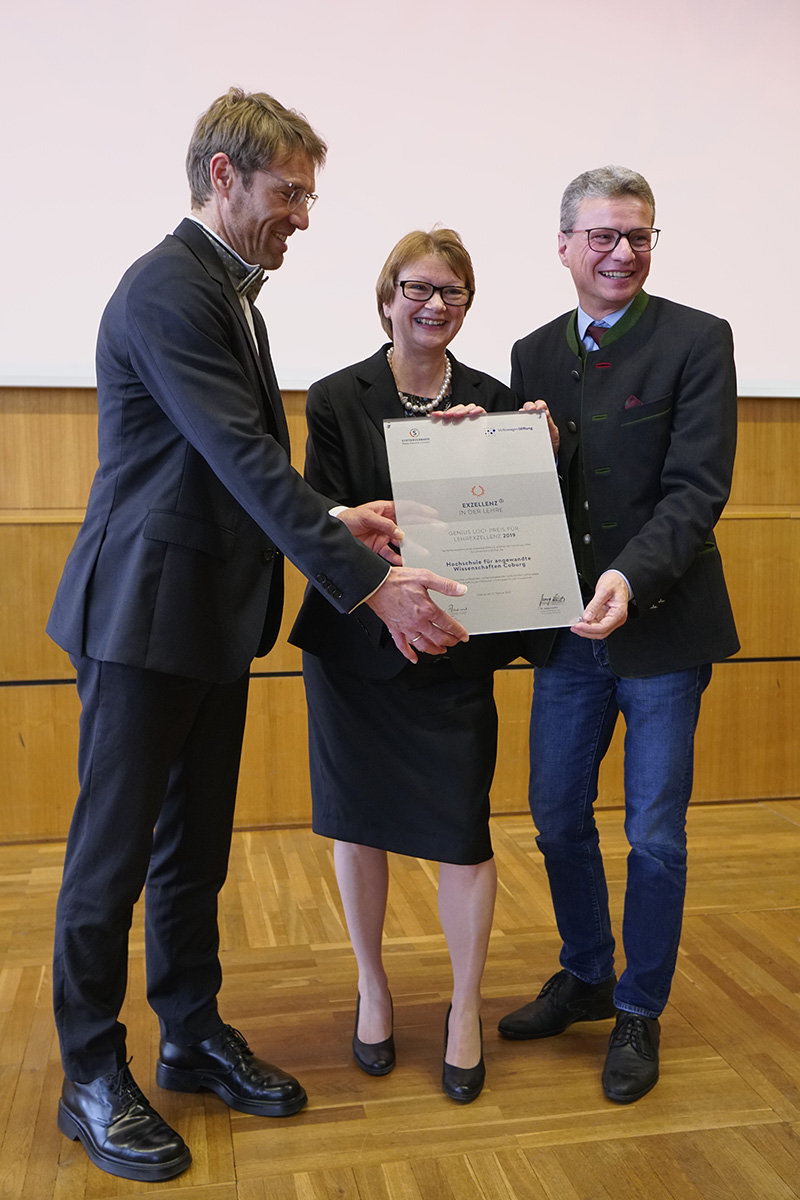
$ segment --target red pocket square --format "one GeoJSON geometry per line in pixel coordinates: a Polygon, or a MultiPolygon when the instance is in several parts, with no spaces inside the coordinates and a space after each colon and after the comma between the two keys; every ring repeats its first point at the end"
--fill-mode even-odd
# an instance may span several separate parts
{"type": "Polygon", "coordinates": [[[626,410],[641,406],[642,406],[642,401],[633,394],[629,396],[624,405],[624,409],[626,410]]]}

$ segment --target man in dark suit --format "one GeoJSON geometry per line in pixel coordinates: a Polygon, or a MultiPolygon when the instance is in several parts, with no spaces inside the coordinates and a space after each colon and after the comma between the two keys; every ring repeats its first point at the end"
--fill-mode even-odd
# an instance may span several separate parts
{"type": "Polygon", "coordinates": [[[736,387],[730,327],[717,318],[643,292],[657,238],[653,193],[641,174],[609,166],[584,173],[569,185],[562,200],[559,255],[575,282],[580,307],[520,340],[512,350],[512,387],[527,402],[544,399],[560,431],[559,469],[575,557],[587,605],[581,621],[571,630],[524,636],[535,668],[531,734],[530,804],[548,875],[562,945],[560,967],[534,1000],[500,1020],[499,1031],[509,1039],[532,1039],[559,1034],[575,1021],[616,1017],[602,1078],[605,1095],[620,1104],[638,1100],[658,1082],[659,1018],[669,995],[680,938],[686,879],[686,811],[691,792],[694,737],[702,693],[710,680],[711,664],[735,653],[739,646],[713,530],[729,494],[736,439],[736,387]],[[625,828],[630,847],[622,934],[627,967],[617,983],[606,885],[593,811],[600,767],[620,711],[625,719],[625,828]]]}
{"type": "Polygon", "coordinates": [[[337,609],[347,613],[364,602],[387,624],[400,651],[413,662],[418,649],[440,654],[466,632],[429,599],[427,587],[459,595],[464,588],[426,572],[401,569],[388,543],[399,535],[390,506],[379,501],[330,515],[330,501],[316,494],[289,465],[287,429],[263,320],[251,300],[266,271],[280,268],[292,234],[305,228],[326,146],[303,118],[266,95],[230,90],[198,120],[187,157],[193,216],[127,271],[103,314],[97,347],[99,462],[84,521],[59,586],[47,630],[74,661],[82,707],[79,759],[80,792],[70,831],[56,921],[54,1004],[66,1076],[57,1116],[63,1133],[82,1142],[93,1163],[113,1174],[148,1182],[172,1177],[190,1165],[189,1149],[143,1097],[126,1064],[125,1027],[118,1019],[126,988],[128,940],[132,909],[146,883],[147,994],[162,1027],[156,1081],[164,1088],[189,1092],[210,1088],[234,1109],[260,1115],[288,1116],[306,1104],[306,1093],[294,1077],[254,1056],[243,1036],[222,1021],[216,1006],[221,977],[216,898],[226,876],[251,659],[268,652],[278,633],[282,601],[282,555],[288,555],[337,609]]]}

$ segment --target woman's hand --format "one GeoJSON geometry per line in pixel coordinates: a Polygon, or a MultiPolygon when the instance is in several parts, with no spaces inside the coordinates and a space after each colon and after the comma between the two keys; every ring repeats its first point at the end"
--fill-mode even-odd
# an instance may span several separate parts
{"type": "Polygon", "coordinates": [[[459,404],[442,411],[434,410],[429,414],[431,420],[441,419],[448,421],[457,420],[466,417],[473,418],[477,416],[486,414],[486,410],[480,406],[473,404],[464,405],[459,404]]]}
{"type": "Polygon", "coordinates": [[[553,421],[546,403],[543,400],[539,399],[534,402],[526,401],[520,411],[527,412],[545,412],[554,456],[558,456],[560,445],[560,435],[557,427],[553,421]]]}

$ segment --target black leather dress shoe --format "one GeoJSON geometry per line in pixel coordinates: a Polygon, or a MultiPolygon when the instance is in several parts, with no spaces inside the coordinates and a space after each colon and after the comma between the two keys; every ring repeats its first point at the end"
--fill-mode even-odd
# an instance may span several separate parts
{"type": "Polygon", "coordinates": [[[113,1175],[138,1181],[157,1182],[169,1179],[184,1171],[192,1162],[190,1151],[179,1134],[168,1125],[150,1105],[134,1081],[129,1068],[125,1067],[88,1083],[64,1081],[57,1119],[59,1129],[68,1138],[81,1141],[91,1161],[99,1168],[113,1175]]]}
{"type": "Polygon", "coordinates": [[[648,1018],[621,1011],[617,1015],[617,1022],[610,1036],[607,1056],[602,1078],[602,1084],[606,1096],[614,1102],[623,1104],[633,1102],[644,1096],[655,1086],[659,1076],[659,1054],[660,1026],[657,1018],[648,1018]]]}
{"type": "Polygon", "coordinates": [[[287,1116],[297,1112],[308,1102],[305,1091],[296,1079],[273,1065],[257,1058],[242,1035],[230,1026],[224,1026],[219,1033],[202,1042],[187,1046],[161,1041],[155,1079],[159,1086],[168,1090],[196,1093],[204,1088],[213,1091],[234,1110],[265,1116],[287,1116]]]}
{"type": "Polygon", "coordinates": [[[498,1024],[498,1030],[503,1037],[512,1040],[525,1040],[550,1037],[561,1033],[574,1022],[603,1020],[615,1016],[613,997],[616,975],[597,984],[586,983],[565,970],[560,970],[545,983],[536,999],[503,1017],[498,1024]]]}
{"type": "Polygon", "coordinates": [[[357,999],[354,1033],[352,1043],[353,1056],[358,1066],[365,1072],[374,1076],[380,1076],[385,1075],[392,1071],[396,1064],[396,1058],[393,1034],[387,1039],[378,1043],[364,1043],[357,1036],[358,1030],[360,1007],[360,993],[357,999]]]}
{"type": "Polygon", "coordinates": [[[478,1098],[484,1085],[485,1079],[485,1067],[482,1049],[482,1024],[481,1028],[481,1056],[478,1064],[471,1068],[461,1068],[446,1062],[446,1056],[449,1032],[449,1021],[452,1005],[448,1010],[446,1017],[444,1037],[444,1054],[442,1080],[442,1089],[448,1097],[459,1103],[469,1103],[478,1098]]]}

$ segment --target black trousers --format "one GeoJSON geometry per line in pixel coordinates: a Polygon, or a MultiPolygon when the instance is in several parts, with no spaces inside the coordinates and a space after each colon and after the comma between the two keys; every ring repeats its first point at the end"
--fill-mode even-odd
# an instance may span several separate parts
{"type": "Polygon", "coordinates": [[[125,1026],[118,1020],[127,987],[128,943],[133,908],[144,887],[148,998],[167,1040],[188,1044],[210,1037],[223,1025],[215,1003],[221,980],[216,899],[227,872],[249,680],[248,674],[229,684],[215,684],[82,657],[74,662],[82,707],[78,766],[80,790],[69,833],[63,879],[57,907],[54,964],[54,1008],[65,1073],[73,1081],[88,1082],[126,1063],[125,1026]]]}

